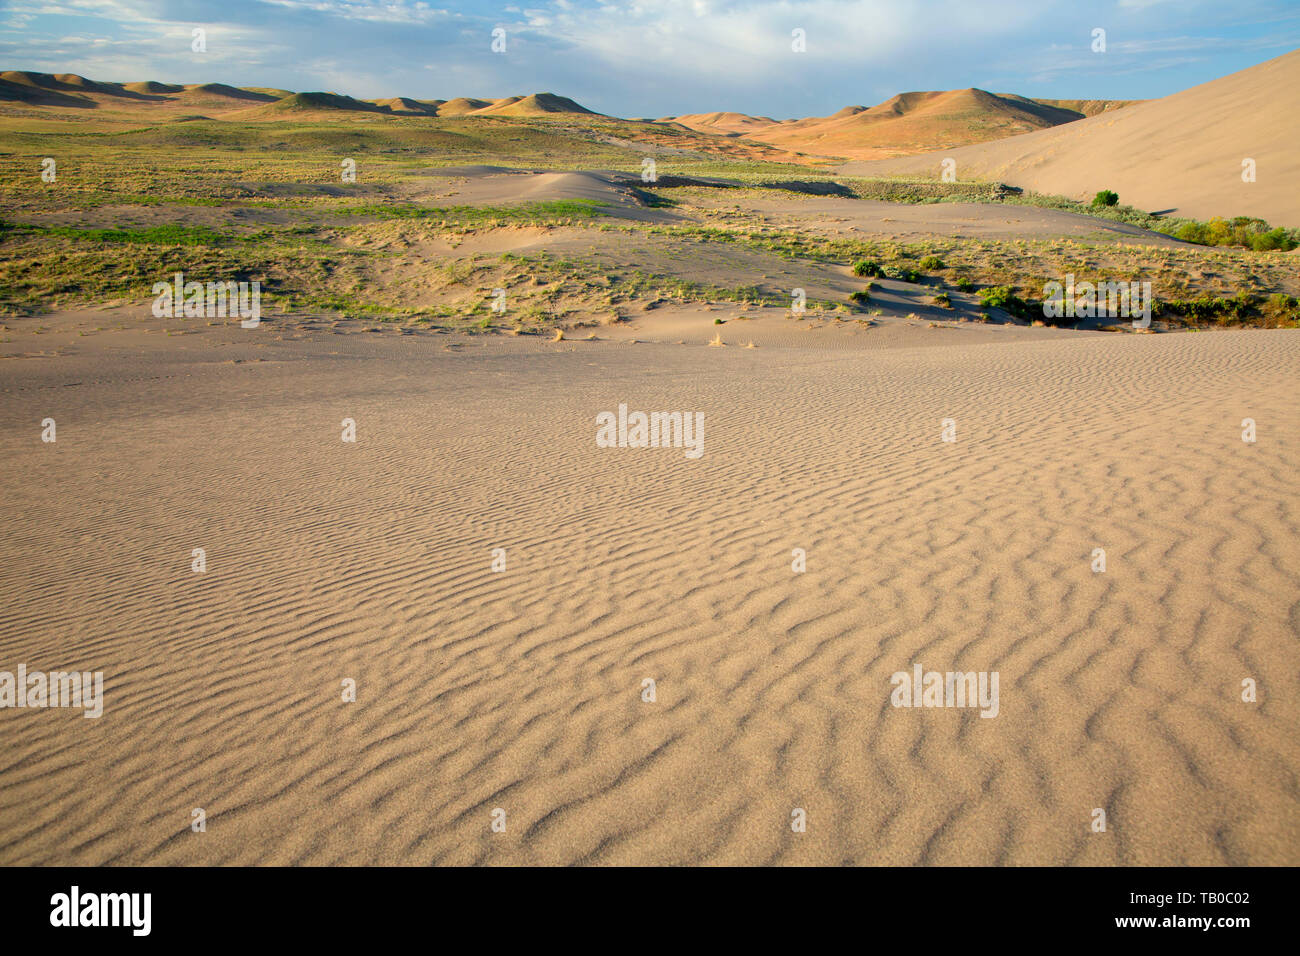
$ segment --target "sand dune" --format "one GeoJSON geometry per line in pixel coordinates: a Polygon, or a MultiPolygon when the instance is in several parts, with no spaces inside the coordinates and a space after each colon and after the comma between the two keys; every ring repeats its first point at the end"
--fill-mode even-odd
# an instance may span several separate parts
{"type": "Polygon", "coordinates": [[[499,167],[460,167],[430,170],[429,175],[454,179],[442,198],[453,203],[472,205],[488,205],[561,200],[589,200],[601,203],[605,215],[649,221],[667,222],[679,217],[664,209],[646,207],[631,190],[640,181],[628,174],[611,171],[569,171],[557,172],[510,169],[499,167]]]}
{"type": "Polygon", "coordinates": [[[129,91],[155,95],[180,93],[185,87],[178,85],[166,84],[154,81],[141,81],[123,84],[123,88],[129,91]]]}
{"type": "Polygon", "coordinates": [[[1129,105],[1131,100],[1036,100],[1012,94],[995,94],[977,89],[902,93],[875,107],[849,105],[826,117],[811,117],[779,121],[767,117],[731,112],[698,113],[664,118],[658,122],[673,122],[697,131],[739,136],[809,154],[871,159],[914,153],[934,148],[988,140],[1073,121],[1129,105]]]}
{"type": "Polygon", "coordinates": [[[748,133],[774,125],[778,122],[768,117],[761,117],[732,112],[713,112],[709,113],[688,114],[674,117],[665,117],[659,122],[674,122],[701,132],[740,133],[748,133]]]}
{"type": "Polygon", "coordinates": [[[1281,225],[1300,226],[1300,157],[1293,146],[1300,110],[1300,50],[1159,100],[1146,101],[1063,126],[989,143],[901,159],[849,164],[844,171],[865,175],[918,175],[939,178],[942,158],[955,159],[959,179],[994,180],[1037,191],[1084,199],[1103,189],[1117,190],[1122,201],[1150,211],[1173,210],[1180,215],[1195,217],[1250,215],[1281,225]],[[1256,182],[1242,181],[1244,159],[1256,161],[1256,182]]]}
{"type": "Polygon", "coordinates": [[[328,92],[299,92],[268,104],[259,110],[250,111],[246,116],[274,115],[286,112],[330,113],[335,112],[386,112],[389,108],[350,97],[328,92]]]}
{"type": "Polygon", "coordinates": [[[515,95],[492,100],[461,97],[448,100],[424,100],[401,96],[365,101],[333,92],[298,92],[269,88],[239,88],[219,83],[172,85],[151,81],[121,83],[97,82],[75,74],[47,74],[28,71],[6,71],[0,74],[0,103],[6,100],[36,106],[90,109],[103,108],[161,109],[200,105],[223,118],[246,121],[279,117],[285,111],[321,115],[374,112],[405,116],[455,116],[480,114],[525,117],[542,117],[563,114],[599,116],[569,98],[550,93],[515,95]]]}
{"type": "Polygon", "coordinates": [[[438,106],[404,97],[393,97],[384,100],[368,101],[382,109],[386,109],[393,113],[419,115],[436,115],[438,106]]]}
{"type": "Polygon", "coordinates": [[[542,116],[554,114],[575,114],[596,115],[571,99],[550,93],[538,93],[522,97],[514,96],[505,98],[477,111],[477,113],[512,116],[542,116]]]}
{"type": "MultiPolygon", "coordinates": [[[[1050,101],[1038,101],[1011,94],[996,94],[974,88],[961,90],[902,93],[874,107],[848,106],[828,117],[815,117],[779,123],[745,132],[749,139],[807,153],[869,159],[914,153],[924,150],[994,140],[1033,130],[1074,122],[1086,114],[1050,101]]],[[[1120,100],[1105,104],[1093,102],[1090,107],[1095,110],[1125,104],[1120,100]]]]}
{"type": "Polygon", "coordinates": [[[460,115],[481,110],[492,105],[492,101],[471,98],[459,97],[446,101],[439,109],[439,116],[446,116],[460,115]]]}
{"type": "Polygon", "coordinates": [[[340,338],[74,337],[65,356],[3,363],[0,656],[6,664],[103,670],[107,704],[98,721],[70,711],[3,709],[0,862],[7,864],[459,863],[1284,864],[1299,854],[1296,640],[1300,618],[1295,401],[1300,341],[1285,330],[1154,336],[1054,335],[1013,344],[922,328],[929,346],[821,351],[487,339],[444,350],[444,336],[340,338]],[[593,416],[618,404],[705,412],[705,454],[595,448],[593,416]],[[913,665],[1000,672],[1000,714],[892,708],[889,676],[913,665]],[[1257,445],[1239,440],[1245,415],[1260,422],[1257,445]],[[39,441],[43,417],[58,419],[57,444],[39,441]],[[1259,703],[1239,700],[1245,676],[1259,680],[1259,703]],[[342,418],[358,421],[358,443],[339,442],[342,418]],[[942,417],[956,418],[958,442],[939,442],[942,417]],[[1089,832],[1095,807],[1108,810],[1108,833],[1089,832]],[[193,807],[206,809],[207,833],[189,830],[193,807]],[[807,573],[791,573],[794,547],[807,549],[807,573]],[[807,833],[790,831],[794,807],[808,811],[807,833]],[[1110,555],[1106,574],[1089,570],[1097,546],[1110,555]],[[341,702],[342,679],[357,680],[357,703],[341,702]],[[488,830],[495,807],[507,810],[506,833],[488,830]],[[492,548],[507,549],[507,571],[491,572],[492,548]],[[193,548],[206,548],[207,572],[190,571],[193,548]],[[643,679],[656,680],[657,702],[642,702],[643,679]]]}

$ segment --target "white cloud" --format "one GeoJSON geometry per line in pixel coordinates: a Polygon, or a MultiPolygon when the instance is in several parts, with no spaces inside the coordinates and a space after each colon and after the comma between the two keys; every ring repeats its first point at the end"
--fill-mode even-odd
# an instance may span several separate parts
{"type": "Polygon", "coordinates": [[[259,0],[264,4],[283,8],[321,13],[347,20],[382,23],[407,24],[421,24],[451,17],[452,13],[446,9],[435,8],[424,2],[407,3],[402,0],[390,0],[386,2],[371,0],[259,0]]]}

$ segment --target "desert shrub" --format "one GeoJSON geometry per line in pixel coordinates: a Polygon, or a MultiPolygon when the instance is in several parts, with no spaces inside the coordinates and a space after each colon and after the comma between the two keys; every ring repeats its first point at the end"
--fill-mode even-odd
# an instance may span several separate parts
{"type": "Polygon", "coordinates": [[[945,308],[952,308],[950,297],[947,292],[938,292],[933,298],[933,303],[938,306],[945,308]]]}
{"type": "Polygon", "coordinates": [[[859,260],[853,264],[853,274],[860,277],[874,277],[883,275],[883,271],[877,262],[869,260],[859,260]]]}
{"type": "Polygon", "coordinates": [[[1107,206],[1117,206],[1119,199],[1118,194],[1110,190],[1100,190],[1094,197],[1091,204],[1096,207],[1107,206]]]}
{"type": "Polygon", "coordinates": [[[1273,228],[1264,220],[1248,217],[1234,217],[1229,221],[1217,216],[1206,222],[1191,220],[1179,220],[1160,230],[1183,241],[1210,246],[1236,246],[1258,251],[1290,251],[1300,244],[1300,231],[1279,227],[1273,228]]]}
{"type": "Polygon", "coordinates": [[[1212,244],[1207,227],[1204,223],[1196,222],[1187,222],[1173,229],[1170,234],[1174,237],[1187,242],[1208,245],[1212,244]]]}
{"type": "Polygon", "coordinates": [[[1285,293],[1273,293],[1262,308],[1265,326],[1288,327],[1294,327],[1300,324],[1300,300],[1285,293]]]}
{"type": "Polygon", "coordinates": [[[1243,322],[1259,305],[1256,297],[1248,293],[1240,292],[1230,298],[1205,295],[1192,299],[1181,300],[1175,299],[1156,301],[1152,308],[1153,315],[1166,319],[1175,318],[1192,323],[1215,322],[1219,324],[1230,324],[1243,322]]]}
{"type": "Polygon", "coordinates": [[[864,303],[870,301],[870,296],[868,292],[864,290],[860,290],[851,294],[850,299],[855,302],[864,303]]]}
{"type": "Polygon", "coordinates": [[[886,271],[887,277],[911,283],[919,282],[922,277],[920,273],[913,269],[899,266],[886,271]]]}
{"type": "Polygon", "coordinates": [[[969,278],[963,277],[955,283],[955,287],[958,291],[966,293],[972,293],[976,291],[976,285],[969,278]]]}
{"type": "Polygon", "coordinates": [[[1297,241],[1284,227],[1278,227],[1250,237],[1251,248],[1255,251],[1289,251],[1297,247],[1297,241]]]}
{"type": "Polygon", "coordinates": [[[922,258],[918,264],[920,269],[927,270],[935,270],[947,268],[945,264],[939,256],[931,254],[922,258]]]}
{"type": "Polygon", "coordinates": [[[987,308],[1000,308],[1019,317],[1026,317],[1029,311],[1029,306],[1025,301],[1015,294],[1011,288],[1006,286],[996,286],[981,289],[979,294],[981,307],[987,308]]]}

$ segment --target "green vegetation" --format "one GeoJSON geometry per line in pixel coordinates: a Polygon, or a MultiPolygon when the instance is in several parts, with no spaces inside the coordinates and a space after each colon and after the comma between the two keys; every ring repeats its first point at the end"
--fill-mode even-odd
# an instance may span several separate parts
{"type": "Polygon", "coordinates": [[[0,222],[0,236],[7,235],[37,234],[97,243],[131,243],[174,246],[218,245],[240,241],[242,237],[219,233],[206,227],[191,227],[172,225],[135,229],[85,229],[68,226],[48,226],[0,222]]]}
{"type": "Polygon", "coordinates": [[[1118,194],[1110,190],[1102,190],[1097,192],[1092,201],[1091,205],[1095,207],[1113,207],[1117,205],[1119,200],[1118,194]]]}
{"type": "Polygon", "coordinates": [[[1272,228],[1264,220],[1246,217],[1236,217],[1230,220],[1215,217],[1208,222],[1199,222],[1192,220],[1181,220],[1159,230],[1184,241],[1211,246],[1233,246],[1247,248],[1258,252],[1275,251],[1290,251],[1300,245],[1300,230],[1289,230],[1282,227],[1272,228]]]}
{"type": "Polygon", "coordinates": [[[282,121],[259,123],[204,120],[144,127],[93,116],[31,121],[0,116],[7,154],[0,180],[0,314],[28,314],[75,304],[147,301],[153,283],[179,270],[207,281],[261,279],[266,314],[334,313],[351,318],[467,329],[538,329],[686,301],[789,308],[793,278],[817,265],[821,281],[834,283],[847,265],[867,286],[848,298],[808,304],[809,310],[845,311],[871,301],[872,278],[928,283],[936,305],[954,305],[946,289],[980,295],[981,307],[1031,317],[1045,283],[1072,273],[1080,279],[1155,280],[1155,315],[1176,326],[1297,325],[1295,258],[1278,254],[1300,246],[1300,232],[1253,219],[1167,220],[1113,201],[1095,204],[1029,193],[994,183],[880,180],[838,175],[830,164],[784,162],[790,154],[673,128],[607,119],[399,118],[329,123],[286,115],[282,121]],[[1100,236],[1083,239],[869,239],[857,233],[771,224],[746,205],[760,197],[816,203],[810,192],[907,203],[980,202],[1059,209],[1167,233],[1188,245],[1125,244],[1100,236]],[[638,177],[646,144],[665,150],[654,189],[631,188],[648,209],[672,207],[681,218],[654,223],[619,218],[596,200],[562,200],[486,206],[446,205],[454,177],[433,175],[439,167],[485,164],[544,169],[616,169],[638,177]],[[472,251],[513,247],[492,230],[535,227],[523,244],[556,229],[568,256],[472,251]],[[511,289],[508,319],[487,314],[493,287],[511,289]],[[42,156],[59,156],[57,184],[39,183],[42,156]],[[358,181],[344,185],[338,174],[341,155],[357,159],[358,181]],[[740,185],[724,188],[702,185],[689,177],[720,179],[740,185]]]}
{"type": "Polygon", "coordinates": [[[979,293],[980,305],[985,309],[1000,308],[1019,318],[1030,318],[1030,304],[1018,296],[1011,288],[1004,286],[982,288],[979,293]]]}
{"type": "Polygon", "coordinates": [[[428,220],[443,225],[474,226],[482,227],[503,224],[562,224],[574,219],[588,219],[597,215],[605,204],[595,200],[576,199],[533,202],[510,206],[493,207],[460,205],[444,207],[407,204],[375,205],[330,209],[335,215],[386,219],[428,220]]]}

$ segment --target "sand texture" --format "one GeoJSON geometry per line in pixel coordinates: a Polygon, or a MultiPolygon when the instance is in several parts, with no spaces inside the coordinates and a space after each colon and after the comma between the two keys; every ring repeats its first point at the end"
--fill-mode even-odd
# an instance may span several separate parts
{"type": "Polygon", "coordinates": [[[649,317],[639,338],[554,343],[527,336],[274,334],[274,324],[179,335],[107,333],[1,361],[0,667],[103,670],[106,702],[97,721],[72,710],[0,709],[0,864],[1295,864],[1300,858],[1298,704],[1300,337],[1266,330],[1146,336],[997,327],[935,329],[887,324],[855,335],[825,330],[787,336],[842,337],[823,349],[763,338],[749,350],[724,326],[725,348],[705,347],[706,317],[692,342],[656,341],[649,317]],[[890,675],[918,664],[930,669],[999,672],[1001,712],[891,707],[890,675]],[[597,448],[595,417],[618,407],[703,412],[704,450],[597,448]],[[40,441],[43,418],[57,419],[57,442],[40,441]],[[340,441],[343,418],[357,422],[356,444],[340,441]],[[1257,702],[1241,701],[1242,679],[1257,681],[1257,702]],[[191,571],[192,549],[205,548],[207,571],[191,571]],[[192,809],[205,809],[207,832],[191,831],[192,809]],[[1091,832],[1094,809],[1107,811],[1107,832],[1091,832]],[[942,419],[955,420],[956,442],[941,442],[942,419]],[[1245,417],[1257,421],[1256,443],[1240,438],[1245,417]],[[806,810],[807,832],[791,830],[793,809],[806,810]],[[506,810],[506,832],[491,831],[493,809],[506,810]],[[794,548],[806,550],[807,572],[792,571],[794,548]],[[1106,549],[1107,571],[1092,571],[1094,548],[1106,549]],[[346,678],[357,681],[356,703],[340,699],[346,678]],[[506,571],[492,571],[494,548],[506,549],[506,571]]]}

